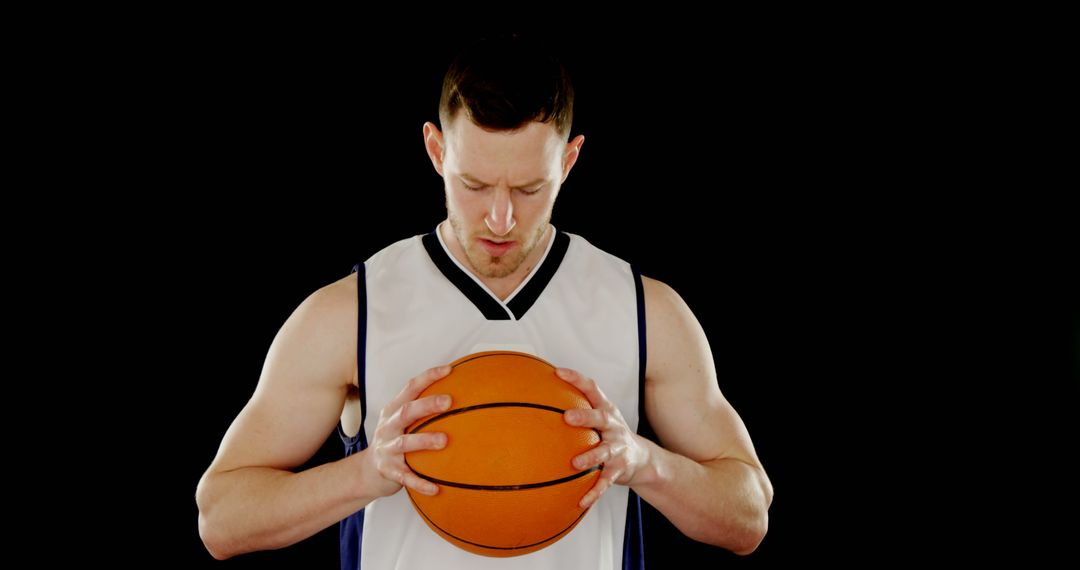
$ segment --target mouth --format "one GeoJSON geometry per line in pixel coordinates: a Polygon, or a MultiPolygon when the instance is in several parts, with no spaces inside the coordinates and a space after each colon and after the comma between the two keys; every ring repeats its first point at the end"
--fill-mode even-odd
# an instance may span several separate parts
{"type": "Polygon", "coordinates": [[[513,248],[516,243],[515,241],[505,241],[499,242],[483,238],[477,238],[477,242],[493,257],[498,257],[503,255],[513,248]]]}

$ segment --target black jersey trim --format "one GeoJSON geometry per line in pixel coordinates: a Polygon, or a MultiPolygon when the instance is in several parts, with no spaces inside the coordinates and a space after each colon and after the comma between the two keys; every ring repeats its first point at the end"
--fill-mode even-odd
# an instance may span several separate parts
{"type": "Polygon", "coordinates": [[[366,449],[368,445],[364,428],[364,423],[366,419],[366,359],[367,307],[366,274],[364,263],[359,263],[353,266],[352,272],[357,273],[358,305],[357,365],[358,387],[361,412],[361,418],[360,427],[356,435],[350,436],[345,433],[339,421],[337,431],[349,453],[366,449]]]}
{"type": "Polygon", "coordinates": [[[554,242],[542,264],[529,281],[507,305],[516,318],[520,320],[534,304],[552,279],[560,266],[569,248],[570,238],[566,233],[557,232],[554,238],[554,242]]]}
{"type": "Polygon", "coordinates": [[[515,318],[520,320],[537,301],[559,268],[568,250],[570,242],[569,235],[562,232],[557,232],[550,250],[535,274],[505,307],[460,267],[454,261],[440,243],[436,230],[422,237],[422,242],[430,258],[443,275],[469,299],[488,320],[510,320],[508,308],[515,318]]]}
{"type": "Polygon", "coordinates": [[[461,293],[467,297],[488,320],[511,320],[504,307],[459,267],[452,260],[439,242],[436,230],[422,237],[422,242],[431,259],[447,279],[458,288],[461,293]]]}
{"type": "MultiPolygon", "coordinates": [[[[638,392],[638,434],[648,437],[652,431],[646,415],[645,404],[645,374],[647,363],[647,337],[645,305],[642,277],[637,267],[631,266],[634,281],[637,310],[639,357],[638,392]]],[[[644,562],[643,511],[640,498],[631,488],[628,495],[623,547],[623,570],[644,570],[644,562]]]]}

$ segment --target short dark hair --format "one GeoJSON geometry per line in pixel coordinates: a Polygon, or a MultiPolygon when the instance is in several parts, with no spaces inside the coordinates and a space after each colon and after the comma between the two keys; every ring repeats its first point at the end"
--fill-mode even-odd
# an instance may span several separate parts
{"type": "Polygon", "coordinates": [[[453,61],[444,78],[439,109],[440,120],[444,130],[462,108],[466,113],[466,117],[478,126],[487,130],[517,130],[533,120],[544,123],[552,122],[560,136],[569,137],[573,111],[573,90],[569,74],[556,55],[536,40],[518,35],[509,35],[500,37],[482,39],[464,49],[453,61]]]}

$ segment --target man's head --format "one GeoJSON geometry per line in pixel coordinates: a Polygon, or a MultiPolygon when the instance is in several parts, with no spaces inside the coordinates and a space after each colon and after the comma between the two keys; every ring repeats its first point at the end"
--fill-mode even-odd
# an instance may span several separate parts
{"type": "Polygon", "coordinates": [[[536,43],[517,36],[482,40],[464,50],[452,63],[444,78],[438,116],[445,129],[461,114],[481,128],[492,131],[508,131],[518,129],[533,121],[552,124],[565,143],[568,139],[573,116],[573,91],[570,79],[565,69],[555,57],[536,43]]]}
{"type": "Polygon", "coordinates": [[[432,122],[424,125],[425,146],[437,172],[444,178],[447,208],[453,232],[473,268],[483,277],[500,278],[512,275],[540,242],[547,229],[556,195],[578,156],[585,137],[580,135],[569,142],[573,95],[568,75],[562,65],[551,55],[526,40],[516,37],[478,42],[460,54],[446,73],[440,105],[441,132],[432,122]]]}

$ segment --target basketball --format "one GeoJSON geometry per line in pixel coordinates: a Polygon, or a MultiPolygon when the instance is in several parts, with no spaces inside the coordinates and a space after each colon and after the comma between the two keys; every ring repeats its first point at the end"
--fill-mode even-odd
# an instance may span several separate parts
{"type": "Polygon", "coordinates": [[[419,476],[440,486],[440,493],[431,497],[407,489],[417,513],[433,531],[454,545],[476,554],[498,557],[518,556],[546,548],[568,534],[587,513],[578,503],[601,475],[597,468],[580,472],[571,465],[572,458],[598,445],[601,437],[593,429],[570,426],[565,423],[562,412],[571,408],[592,408],[588,400],[579,390],[557,377],[553,366],[538,357],[518,352],[495,351],[471,354],[452,363],[452,372],[426,389],[419,397],[447,393],[454,399],[450,410],[420,419],[408,428],[408,433],[443,432],[448,436],[444,449],[407,452],[406,463],[419,476]]]}

